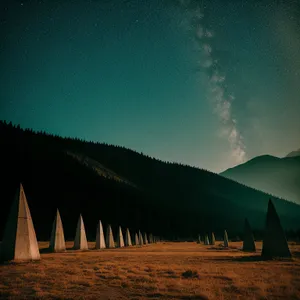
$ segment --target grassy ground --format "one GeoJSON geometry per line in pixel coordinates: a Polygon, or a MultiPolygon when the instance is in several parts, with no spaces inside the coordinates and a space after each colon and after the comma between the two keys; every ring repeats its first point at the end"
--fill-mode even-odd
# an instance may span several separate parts
{"type": "MultiPolygon", "coordinates": [[[[260,261],[260,255],[261,243],[257,243],[257,254],[239,252],[242,243],[230,243],[231,248],[225,250],[218,246],[218,241],[214,247],[201,245],[194,243],[161,243],[140,247],[135,247],[97,251],[93,250],[82,252],[69,250],[65,253],[52,254],[44,251],[48,246],[48,242],[40,242],[42,261],[17,264],[12,263],[0,265],[0,299],[242,299],[300,299],[300,245],[289,245],[294,255],[293,260],[269,261],[260,261]]],[[[72,247],[73,243],[67,243],[67,247],[72,247]]],[[[95,243],[89,243],[92,249],[95,243]]]]}

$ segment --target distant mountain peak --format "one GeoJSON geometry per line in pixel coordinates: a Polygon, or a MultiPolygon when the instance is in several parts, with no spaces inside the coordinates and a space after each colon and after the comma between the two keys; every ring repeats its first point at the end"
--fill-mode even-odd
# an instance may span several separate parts
{"type": "Polygon", "coordinates": [[[300,149],[298,149],[298,150],[290,152],[286,157],[295,157],[300,156],[300,149]]]}

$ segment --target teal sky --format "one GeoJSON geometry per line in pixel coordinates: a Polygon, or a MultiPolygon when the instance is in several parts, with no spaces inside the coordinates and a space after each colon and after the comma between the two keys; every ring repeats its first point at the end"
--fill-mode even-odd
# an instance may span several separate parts
{"type": "Polygon", "coordinates": [[[77,137],[124,146],[163,160],[180,162],[219,172],[240,162],[233,153],[232,145],[241,142],[245,160],[265,153],[282,156],[300,147],[300,23],[300,14],[295,3],[276,5],[274,1],[266,1],[264,5],[241,1],[201,1],[201,28],[213,33],[209,41],[211,52],[209,57],[217,61],[218,72],[227,79],[221,84],[226,93],[223,99],[234,94],[234,100],[230,101],[229,119],[224,123],[224,102],[216,113],[216,102],[210,99],[211,87],[206,77],[212,70],[199,67],[204,59],[197,49],[207,43],[203,40],[195,42],[195,28],[193,21],[198,1],[137,1],[28,1],[5,1],[1,4],[0,85],[0,118],[36,130],[43,130],[65,136],[77,137]],[[233,126],[239,136],[233,141],[228,136],[228,128],[233,126]]]}

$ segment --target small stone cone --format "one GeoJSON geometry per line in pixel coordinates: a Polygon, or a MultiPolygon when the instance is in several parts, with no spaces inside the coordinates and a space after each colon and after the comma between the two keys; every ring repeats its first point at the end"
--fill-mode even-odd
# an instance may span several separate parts
{"type": "Polygon", "coordinates": [[[228,236],[226,229],[224,232],[224,247],[228,248],[229,247],[228,236]]]}
{"type": "Polygon", "coordinates": [[[242,250],[246,252],[255,252],[256,250],[255,242],[254,239],[252,231],[249,223],[247,219],[246,217],[244,225],[243,247],[242,250]]]}
{"type": "Polygon", "coordinates": [[[115,244],[112,230],[110,225],[108,225],[106,235],[106,242],[107,248],[115,248],[115,244]]]}
{"type": "Polygon", "coordinates": [[[119,229],[117,241],[117,247],[123,247],[125,246],[124,243],[123,235],[121,227],[119,227],[119,229]]]}
{"type": "Polygon", "coordinates": [[[144,245],[144,243],[142,235],[140,231],[139,232],[139,245],[142,245],[140,246],[144,245]]]}
{"type": "Polygon", "coordinates": [[[97,227],[96,242],[95,248],[98,249],[105,249],[106,247],[104,235],[103,228],[101,221],[100,220],[97,227]]]}
{"type": "Polygon", "coordinates": [[[205,243],[205,245],[209,245],[210,243],[208,235],[205,235],[204,245],[205,243]]]}
{"type": "Polygon", "coordinates": [[[197,243],[200,244],[201,242],[201,238],[199,234],[198,236],[197,243]]]}
{"type": "Polygon", "coordinates": [[[273,204],[270,198],[268,205],[268,210],[266,220],[266,225],[263,242],[261,256],[268,259],[270,258],[279,257],[286,258],[291,257],[291,254],[288,245],[279,217],[273,204]]]}
{"type": "Polygon", "coordinates": [[[147,235],[148,234],[144,233],[144,239],[143,240],[145,245],[149,244],[148,243],[147,235]]]}
{"type": "Polygon", "coordinates": [[[1,260],[6,261],[10,260],[19,261],[40,260],[40,256],[38,244],[32,220],[25,194],[22,184],[21,183],[18,189],[7,220],[4,230],[3,237],[1,245],[1,260]]]}
{"type": "Polygon", "coordinates": [[[149,238],[149,243],[151,243],[152,245],[153,241],[153,237],[152,233],[150,233],[149,238]]]}
{"type": "Polygon", "coordinates": [[[65,241],[63,227],[60,215],[58,208],[57,211],[55,219],[53,223],[53,225],[51,235],[49,249],[52,252],[62,252],[66,251],[65,241]]]}
{"type": "Polygon", "coordinates": [[[78,250],[88,250],[88,246],[85,229],[83,220],[81,214],[80,215],[78,221],[77,226],[73,249],[78,250]]]}
{"type": "Polygon", "coordinates": [[[139,245],[139,238],[137,233],[135,233],[135,244],[136,246],[139,245]]]}
{"type": "Polygon", "coordinates": [[[215,245],[215,237],[213,231],[211,234],[211,241],[210,245],[215,245]]]}
{"type": "Polygon", "coordinates": [[[128,246],[132,246],[132,243],[129,229],[127,227],[126,231],[125,240],[125,245],[128,246]]]}

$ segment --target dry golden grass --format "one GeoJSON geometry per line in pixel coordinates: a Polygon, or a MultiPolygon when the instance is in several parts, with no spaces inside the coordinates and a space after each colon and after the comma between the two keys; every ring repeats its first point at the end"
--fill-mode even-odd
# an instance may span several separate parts
{"type": "MultiPolygon", "coordinates": [[[[289,245],[294,255],[293,260],[270,261],[260,261],[260,255],[261,243],[257,243],[258,250],[256,254],[244,253],[238,250],[242,243],[231,243],[231,248],[225,250],[218,246],[206,246],[193,243],[164,243],[154,244],[142,247],[134,247],[118,249],[94,250],[83,252],[70,250],[64,253],[43,253],[48,246],[48,242],[40,242],[42,260],[37,262],[0,265],[0,299],[7,299],[221,299],[300,299],[300,245],[289,245]]],[[[67,243],[67,247],[72,247],[73,243],[67,243]]],[[[90,247],[94,248],[94,243],[89,243],[90,247]]]]}

